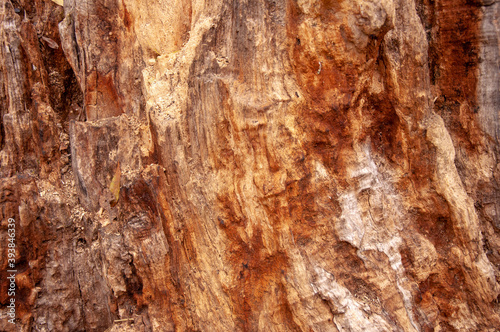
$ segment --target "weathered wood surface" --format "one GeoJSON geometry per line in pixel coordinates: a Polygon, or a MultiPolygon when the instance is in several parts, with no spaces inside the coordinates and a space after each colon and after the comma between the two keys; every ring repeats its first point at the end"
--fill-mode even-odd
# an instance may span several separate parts
{"type": "Polygon", "coordinates": [[[148,0],[64,0],[64,6],[45,0],[0,0],[0,279],[0,331],[488,331],[496,331],[500,325],[499,119],[499,4],[493,0],[352,0],[253,0],[148,0]],[[7,218],[17,220],[17,325],[9,324],[6,317],[7,218]]]}

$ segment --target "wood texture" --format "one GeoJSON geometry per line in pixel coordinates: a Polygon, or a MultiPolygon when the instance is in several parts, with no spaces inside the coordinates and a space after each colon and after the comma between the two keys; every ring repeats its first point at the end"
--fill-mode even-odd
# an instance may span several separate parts
{"type": "MultiPolygon", "coordinates": [[[[0,0],[0,212],[1,216],[0,241],[7,243],[7,218],[15,218],[17,225],[17,321],[15,327],[0,317],[0,331],[494,331],[500,326],[499,106],[499,3],[491,0],[351,0],[251,0],[151,0],[65,0],[62,7],[50,1],[0,0]]],[[[7,311],[5,247],[0,245],[0,310],[7,311]]]]}

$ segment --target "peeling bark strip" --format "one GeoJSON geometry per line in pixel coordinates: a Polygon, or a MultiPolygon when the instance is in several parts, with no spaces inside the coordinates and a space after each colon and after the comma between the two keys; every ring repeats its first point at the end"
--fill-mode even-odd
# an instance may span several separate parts
{"type": "Polygon", "coordinates": [[[8,220],[16,220],[16,317],[15,326],[8,322],[8,255],[0,255],[0,331],[495,331],[500,324],[500,199],[498,55],[500,4],[494,1],[370,0],[285,0],[145,1],[127,0],[0,0],[0,238],[9,239],[8,220]]]}

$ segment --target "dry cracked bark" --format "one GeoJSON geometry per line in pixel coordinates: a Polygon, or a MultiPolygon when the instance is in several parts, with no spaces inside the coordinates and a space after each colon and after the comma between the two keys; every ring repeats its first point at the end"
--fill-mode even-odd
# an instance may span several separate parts
{"type": "Polygon", "coordinates": [[[321,0],[219,0],[213,1],[191,0],[64,0],[64,7],[47,0],[0,0],[0,222],[1,331],[496,331],[500,325],[499,107],[499,4],[494,0],[321,0]],[[16,324],[8,323],[8,218],[16,220],[16,324]]]}

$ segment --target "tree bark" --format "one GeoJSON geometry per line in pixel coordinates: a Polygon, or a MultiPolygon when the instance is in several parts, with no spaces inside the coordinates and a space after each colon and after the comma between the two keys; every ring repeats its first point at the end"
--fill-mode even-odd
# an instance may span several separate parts
{"type": "Polygon", "coordinates": [[[0,0],[0,297],[1,331],[496,331],[500,325],[500,170],[499,153],[500,121],[499,32],[500,4],[493,0],[337,0],[213,0],[64,0],[64,6],[45,0],[0,0]],[[16,324],[9,323],[9,222],[15,219],[16,324]]]}

